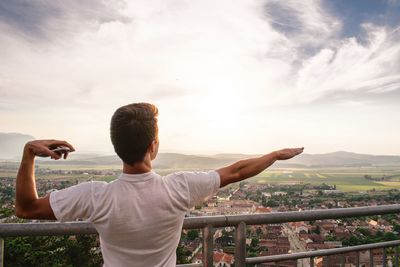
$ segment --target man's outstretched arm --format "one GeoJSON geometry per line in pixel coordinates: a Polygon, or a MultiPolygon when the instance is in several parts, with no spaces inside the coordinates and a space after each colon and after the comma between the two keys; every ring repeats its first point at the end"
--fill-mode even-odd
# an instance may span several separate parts
{"type": "Polygon", "coordinates": [[[291,158],[302,153],[305,148],[289,148],[280,150],[261,156],[261,157],[243,160],[241,160],[231,165],[217,170],[220,176],[220,187],[246,179],[254,176],[260,173],[264,170],[270,166],[277,160],[286,160],[291,158]]]}
{"type": "MultiPolygon", "coordinates": [[[[60,158],[60,155],[50,150],[48,146],[67,146],[73,151],[75,150],[71,145],[64,141],[50,140],[36,140],[27,143],[24,148],[23,156],[21,162],[16,181],[16,190],[15,213],[18,217],[29,219],[56,219],[50,205],[49,199],[49,195],[41,198],[38,197],[35,180],[34,169],[34,163],[35,155],[42,154],[47,155],[56,160],[60,158]]],[[[66,158],[66,153],[63,157],[66,158]]]]}

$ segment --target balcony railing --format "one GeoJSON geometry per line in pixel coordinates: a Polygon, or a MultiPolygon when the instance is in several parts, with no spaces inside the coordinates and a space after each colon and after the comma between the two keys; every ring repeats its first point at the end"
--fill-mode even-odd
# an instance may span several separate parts
{"type": "MultiPolygon", "coordinates": [[[[309,266],[314,267],[314,259],[317,257],[325,257],[325,264],[327,264],[328,255],[342,255],[341,266],[345,266],[345,253],[356,252],[356,266],[359,266],[359,251],[369,251],[370,259],[369,258],[370,266],[373,266],[373,249],[383,249],[382,260],[383,267],[387,267],[387,253],[386,249],[390,247],[395,248],[395,253],[391,260],[394,265],[398,267],[399,263],[398,247],[400,246],[400,240],[347,247],[300,252],[288,254],[246,258],[246,225],[255,225],[276,224],[290,222],[308,221],[378,215],[400,213],[400,205],[395,205],[388,205],[369,207],[346,208],[336,209],[312,210],[296,212],[277,212],[262,214],[238,215],[228,215],[193,217],[185,218],[183,226],[184,229],[202,229],[203,243],[203,254],[202,263],[184,264],[177,266],[184,267],[205,266],[209,267],[213,266],[213,249],[214,229],[220,227],[235,227],[235,267],[243,267],[247,264],[253,264],[274,262],[278,267],[279,262],[290,260],[305,259],[309,259],[309,266]]],[[[95,228],[89,223],[82,222],[60,223],[35,223],[13,224],[0,224],[0,238],[8,237],[29,236],[75,235],[88,234],[97,234],[95,228]]]]}

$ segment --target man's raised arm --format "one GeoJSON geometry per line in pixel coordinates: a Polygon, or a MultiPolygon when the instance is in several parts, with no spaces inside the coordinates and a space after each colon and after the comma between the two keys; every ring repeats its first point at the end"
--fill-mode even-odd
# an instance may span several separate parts
{"type": "Polygon", "coordinates": [[[277,160],[286,160],[291,158],[302,153],[305,148],[289,148],[280,150],[261,156],[261,157],[243,160],[241,160],[231,165],[217,170],[220,176],[220,187],[233,183],[252,177],[260,173],[264,170],[270,166],[277,160]]]}
{"type": "MultiPolygon", "coordinates": [[[[75,150],[71,145],[64,141],[50,140],[36,140],[27,143],[24,148],[23,156],[20,165],[16,181],[16,190],[15,213],[18,217],[30,219],[56,219],[49,203],[49,195],[39,198],[37,192],[34,171],[34,159],[36,155],[47,155],[54,159],[59,159],[60,155],[50,150],[49,147],[54,146],[67,146],[73,151],[75,150]]],[[[64,154],[65,159],[68,154],[64,154]]]]}

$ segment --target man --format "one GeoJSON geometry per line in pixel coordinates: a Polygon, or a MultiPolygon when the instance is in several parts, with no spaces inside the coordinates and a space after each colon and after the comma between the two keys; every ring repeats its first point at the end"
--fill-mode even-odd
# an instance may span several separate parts
{"type": "Polygon", "coordinates": [[[179,241],[184,217],[187,211],[197,204],[216,193],[218,188],[240,181],[258,174],[278,160],[285,160],[302,153],[304,148],[284,149],[256,158],[239,161],[229,166],[209,172],[178,172],[163,177],[152,171],[152,161],[156,157],[159,145],[157,120],[158,110],[153,104],[137,103],[120,107],[113,115],[110,129],[111,139],[116,153],[123,160],[123,173],[114,181],[110,183],[96,181],[83,183],[61,190],[53,192],[39,199],[36,190],[34,172],[34,156],[45,154],[57,160],[61,156],[51,151],[48,147],[67,146],[73,151],[73,146],[64,141],[50,140],[38,140],[26,143],[16,183],[16,215],[22,218],[35,219],[56,219],[60,221],[72,221],[80,218],[91,222],[99,233],[104,265],[108,267],[123,266],[175,266],[176,260],[175,251],[179,241]]]}

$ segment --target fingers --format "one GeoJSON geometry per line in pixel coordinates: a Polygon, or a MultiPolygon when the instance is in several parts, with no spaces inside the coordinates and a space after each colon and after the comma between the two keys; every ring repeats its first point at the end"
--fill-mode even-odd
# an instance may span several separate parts
{"type": "Polygon", "coordinates": [[[300,154],[304,151],[304,147],[300,147],[302,148],[293,148],[287,149],[288,157],[289,158],[291,158],[300,154]]]}
{"type": "Polygon", "coordinates": [[[71,151],[75,151],[75,148],[70,144],[66,141],[56,140],[51,140],[49,145],[60,145],[65,146],[71,149],[71,151]]]}
{"type": "Polygon", "coordinates": [[[75,151],[75,149],[72,145],[65,141],[62,141],[64,145],[70,148],[72,150],[70,151],[75,151]]]}
{"type": "Polygon", "coordinates": [[[43,150],[44,153],[48,155],[53,159],[57,160],[60,159],[61,156],[58,154],[52,151],[46,147],[43,150]]]}
{"type": "Polygon", "coordinates": [[[304,150],[304,147],[299,147],[297,148],[291,148],[291,150],[302,150],[300,151],[304,150]]]}
{"type": "Polygon", "coordinates": [[[288,148],[280,150],[274,152],[278,160],[287,160],[292,158],[300,154],[304,151],[304,147],[300,147],[302,148],[288,148]]]}
{"type": "MultiPolygon", "coordinates": [[[[68,147],[71,151],[71,152],[75,151],[75,149],[71,144],[66,141],[56,140],[48,140],[50,141],[49,146],[63,146],[68,147]]],[[[62,157],[65,159],[67,159],[69,153],[68,152],[62,153],[56,153],[50,150],[52,154],[51,155],[52,158],[56,160],[60,159],[62,157]]]]}
{"type": "Polygon", "coordinates": [[[295,151],[295,155],[299,155],[300,154],[304,151],[304,147],[300,148],[296,148],[295,151]]]}

